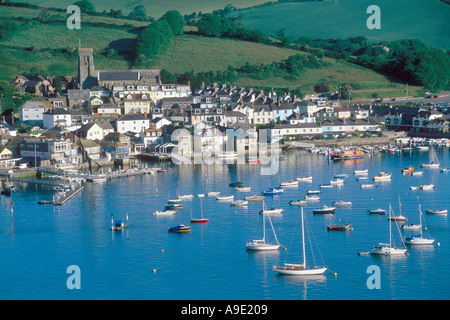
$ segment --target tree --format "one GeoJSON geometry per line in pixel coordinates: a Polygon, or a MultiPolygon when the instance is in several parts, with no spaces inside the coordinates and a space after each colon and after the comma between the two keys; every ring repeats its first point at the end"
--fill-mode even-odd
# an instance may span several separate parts
{"type": "Polygon", "coordinates": [[[180,35],[184,33],[184,29],[185,21],[184,17],[177,11],[176,10],[172,10],[167,12],[158,20],[165,20],[170,26],[172,30],[175,35],[180,35]]]}
{"type": "Polygon", "coordinates": [[[74,3],[74,5],[76,5],[80,8],[81,12],[88,13],[96,12],[96,10],[93,4],[88,0],[81,0],[74,3]]]}
{"type": "Polygon", "coordinates": [[[128,16],[131,17],[138,17],[147,18],[146,10],[144,6],[143,5],[139,5],[133,8],[133,9],[128,16]]]}
{"type": "Polygon", "coordinates": [[[231,24],[228,19],[223,19],[216,15],[212,14],[204,14],[197,24],[199,34],[204,36],[215,37],[220,37],[231,28],[231,24]]]}
{"type": "Polygon", "coordinates": [[[164,20],[158,20],[142,30],[135,40],[135,48],[137,57],[149,58],[153,58],[163,50],[170,42],[173,37],[172,29],[168,23],[164,20]]]}
{"type": "Polygon", "coordinates": [[[330,89],[328,84],[326,82],[322,82],[314,86],[314,91],[318,93],[329,92],[330,89]]]}
{"type": "Polygon", "coordinates": [[[0,41],[3,40],[9,39],[10,37],[17,28],[17,26],[15,22],[11,19],[7,19],[3,20],[0,20],[0,41]]]}

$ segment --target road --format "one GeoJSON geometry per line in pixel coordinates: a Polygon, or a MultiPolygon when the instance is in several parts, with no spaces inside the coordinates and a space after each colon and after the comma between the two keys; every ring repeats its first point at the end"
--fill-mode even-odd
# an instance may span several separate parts
{"type": "Polygon", "coordinates": [[[396,101],[392,100],[395,98],[388,99],[390,98],[385,98],[383,102],[375,102],[375,99],[362,99],[347,101],[349,100],[341,100],[341,106],[351,106],[357,104],[362,104],[366,105],[370,103],[385,104],[395,105],[398,104],[404,104],[410,102],[417,104],[423,103],[424,105],[428,105],[428,103],[436,104],[440,103],[441,104],[450,103],[450,91],[445,91],[438,94],[440,98],[436,98],[416,97],[395,97],[396,101]]]}

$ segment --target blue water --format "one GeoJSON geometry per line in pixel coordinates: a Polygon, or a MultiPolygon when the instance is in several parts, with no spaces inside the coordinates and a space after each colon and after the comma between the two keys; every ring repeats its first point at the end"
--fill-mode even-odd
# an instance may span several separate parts
{"type": "MultiPolygon", "coordinates": [[[[389,226],[386,216],[370,216],[366,211],[371,208],[386,208],[391,204],[395,213],[399,212],[398,196],[402,204],[402,214],[408,217],[410,222],[418,222],[418,204],[424,209],[450,208],[448,193],[450,174],[426,169],[422,177],[401,174],[401,169],[428,161],[428,153],[396,154],[376,154],[361,161],[330,163],[322,156],[300,151],[284,154],[286,160],[280,162],[279,175],[260,176],[260,165],[170,165],[166,173],[114,179],[101,184],[87,184],[85,189],[63,206],[37,205],[38,200],[50,198],[48,192],[32,187],[15,193],[11,198],[1,196],[0,235],[0,272],[1,276],[0,299],[220,299],[258,300],[273,299],[450,299],[447,272],[450,268],[449,222],[447,216],[425,215],[428,229],[440,245],[408,248],[409,255],[395,258],[356,255],[358,251],[368,251],[380,242],[389,242],[389,226]],[[185,207],[173,217],[154,217],[152,212],[163,209],[169,195],[174,199],[179,185],[181,194],[195,194],[218,190],[224,194],[234,194],[236,199],[259,193],[269,187],[305,175],[313,175],[313,183],[300,182],[298,188],[288,189],[280,197],[267,197],[267,206],[284,207],[284,216],[271,218],[280,243],[287,248],[275,253],[252,253],[245,250],[245,240],[262,238],[261,203],[250,203],[247,208],[231,208],[229,203],[219,203],[213,198],[202,198],[204,216],[211,220],[206,224],[190,224],[190,217],[200,217],[200,199],[185,201],[185,207]],[[272,265],[301,261],[301,232],[298,206],[290,207],[288,201],[303,198],[307,189],[318,189],[319,183],[327,183],[337,173],[349,173],[343,188],[322,189],[321,201],[305,207],[305,214],[315,261],[319,264],[325,263],[329,270],[323,276],[309,278],[278,276],[272,269],[272,265]],[[336,200],[352,201],[352,208],[337,208],[333,222],[340,220],[353,225],[352,232],[327,231],[326,226],[330,221],[329,215],[313,215],[311,210],[336,200]],[[360,189],[352,170],[368,168],[370,177],[381,171],[392,172],[392,182],[376,183],[375,189],[360,189]],[[68,289],[66,282],[70,274],[66,271],[71,264],[80,267],[80,289],[68,289]],[[380,289],[369,289],[367,268],[373,264],[380,268],[380,289]],[[120,232],[110,232],[111,214],[116,218],[124,218],[128,212],[130,227],[120,232]],[[238,170],[240,179],[253,189],[251,193],[238,193],[227,184],[238,179],[238,170]],[[169,234],[167,229],[181,223],[192,226],[189,234],[169,234]],[[410,191],[409,186],[434,183],[435,191],[410,191]],[[11,215],[11,199],[14,203],[11,215]]],[[[442,166],[450,166],[447,147],[437,151],[442,166]]],[[[400,244],[400,234],[393,224],[393,237],[396,244],[400,244]]],[[[310,265],[314,259],[307,248],[307,260],[310,265]]]]}

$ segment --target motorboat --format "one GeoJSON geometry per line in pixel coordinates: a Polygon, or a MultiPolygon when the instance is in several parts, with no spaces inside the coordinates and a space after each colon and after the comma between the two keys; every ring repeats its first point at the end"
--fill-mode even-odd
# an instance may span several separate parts
{"type": "Polygon", "coordinates": [[[236,187],[236,191],[241,192],[249,192],[251,191],[251,187],[236,187]]]}
{"type": "Polygon", "coordinates": [[[333,225],[329,224],[331,225],[327,225],[327,230],[332,231],[346,231],[351,229],[351,224],[347,224],[333,225]]]}
{"type": "Polygon", "coordinates": [[[195,196],[191,194],[187,194],[185,195],[181,195],[177,196],[178,199],[183,200],[193,199],[194,197],[195,196]]]}
{"type": "Polygon", "coordinates": [[[331,180],[328,182],[332,185],[340,185],[344,184],[344,180],[342,179],[336,178],[338,179],[331,180]]]}
{"type": "Polygon", "coordinates": [[[320,194],[321,193],[320,190],[307,190],[306,193],[306,194],[310,195],[308,194],[320,194]]]}
{"type": "Polygon", "coordinates": [[[376,209],[372,209],[368,210],[369,214],[385,215],[387,212],[387,211],[383,209],[378,208],[376,209]]]}
{"type": "Polygon", "coordinates": [[[320,184],[319,187],[322,188],[333,188],[333,185],[329,184],[320,184]]]}
{"type": "Polygon", "coordinates": [[[437,210],[428,209],[424,211],[426,212],[424,213],[430,214],[443,215],[447,215],[447,211],[449,210],[445,209],[437,210]]]}
{"type": "Polygon", "coordinates": [[[383,173],[385,172],[380,172],[378,175],[373,177],[374,180],[377,181],[387,181],[391,180],[391,174],[383,173]]]}
{"type": "Polygon", "coordinates": [[[364,169],[360,170],[354,170],[354,175],[364,175],[368,174],[368,169],[364,169]]]}
{"type": "Polygon", "coordinates": [[[311,196],[305,196],[305,200],[308,201],[319,201],[320,199],[320,197],[315,195],[311,196]]]}
{"type": "Polygon", "coordinates": [[[413,173],[414,169],[413,165],[412,167],[411,165],[410,167],[406,169],[402,169],[402,173],[407,174],[409,174],[413,173]]]}
{"type": "Polygon", "coordinates": [[[413,177],[414,176],[419,176],[423,175],[423,171],[415,171],[411,173],[413,177]]]}
{"type": "Polygon", "coordinates": [[[234,199],[234,195],[229,195],[227,196],[217,196],[216,199],[218,201],[233,201],[234,199]]]}
{"type": "Polygon", "coordinates": [[[307,201],[305,200],[291,200],[290,202],[289,200],[289,205],[306,205],[307,203],[307,201]]]}
{"type": "Polygon", "coordinates": [[[280,183],[280,187],[297,187],[298,185],[298,181],[296,180],[294,181],[282,182],[280,183]]]}
{"type": "Polygon", "coordinates": [[[333,176],[335,177],[333,178],[337,179],[341,179],[348,178],[348,174],[337,174],[333,176]]]}
{"type": "Polygon", "coordinates": [[[324,204],[323,208],[319,209],[313,209],[313,214],[334,214],[335,212],[336,207],[329,207],[325,205],[324,204]]]}
{"type": "Polygon", "coordinates": [[[180,225],[175,226],[168,229],[168,232],[175,233],[185,233],[190,232],[190,226],[185,226],[184,224],[180,224],[180,225]]]}
{"type": "Polygon", "coordinates": [[[214,192],[208,192],[207,195],[209,197],[216,197],[220,195],[220,192],[218,191],[214,192]]]}
{"type": "Polygon", "coordinates": [[[361,183],[360,188],[365,189],[374,188],[374,184],[362,184],[361,183]]]}
{"type": "Polygon", "coordinates": [[[253,196],[249,196],[244,198],[246,201],[257,202],[263,201],[265,198],[264,196],[254,195],[253,196]]]}
{"type": "Polygon", "coordinates": [[[177,212],[174,210],[165,210],[163,211],[155,211],[153,214],[153,215],[158,216],[168,216],[173,215],[177,212]]]}
{"type": "Polygon", "coordinates": [[[313,177],[311,176],[307,176],[303,177],[299,177],[295,179],[298,181],[309,182],[312,182],[313,177]]]}
{"type": "Polygon", "coordinates": [[[234,200],[236,201],[232,201],[230,204],[230,206],[238,206],[236,207],[244,206],[248,205],[248,201],[246,200],[234,200]]]}
{"type": "Polygon", "coordinates": [[[349,160],[362,159],[364,158],[364,154],[362,151],[358,150],[353,150],[351,151],[345,151],[333,154],[331,154],[330,158],[335,161],[344,160],[349,160]]]}
{"type": "Polygon", "coordinates": [[[336,207],[347,207],[352,206],[352,202],[348,201],[338,200],[340,201],[334,201],[332,205],[336,207]]]}
{"type": "Polygon", "coordinates": [[[284,189],[280,187],[276,187],[274,188],[270,188],[267,190],[262,192],[262,195],[277,195],[285,191],[284,190],[284,189]]]}
{"type": "Polygon", "coordinates": [[[421,185],[419,186],[420,190],[432,190],[436,187],[432,184],[428,184],[426,185],[421,185]]]}

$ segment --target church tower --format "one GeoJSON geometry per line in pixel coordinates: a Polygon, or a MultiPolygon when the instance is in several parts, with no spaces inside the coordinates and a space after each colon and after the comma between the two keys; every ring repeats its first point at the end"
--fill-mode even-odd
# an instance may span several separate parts
{"type": "Polygon", "coordinates": [[[79,48],[78,72],[78,79],[79,89],[87,89],[91,88],[96,85],[95,66],[94,68],[93,48],[79,48]]]}

